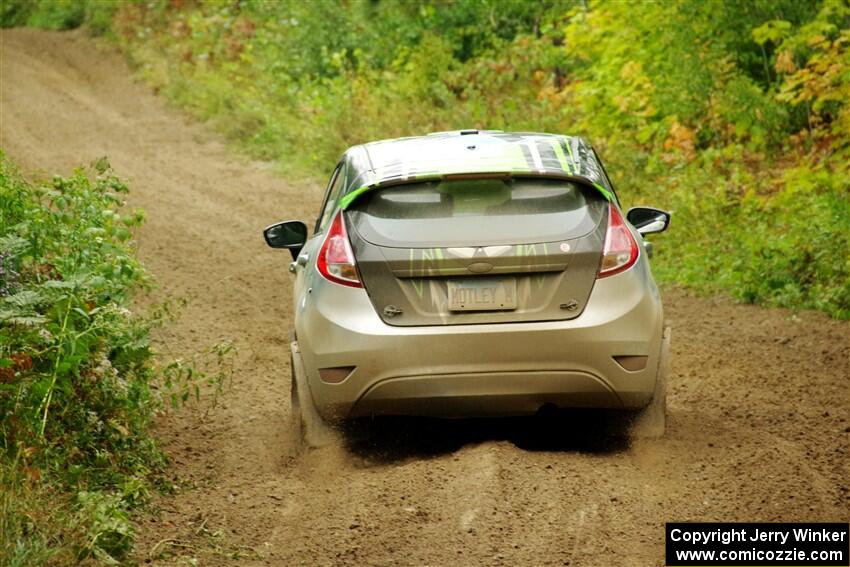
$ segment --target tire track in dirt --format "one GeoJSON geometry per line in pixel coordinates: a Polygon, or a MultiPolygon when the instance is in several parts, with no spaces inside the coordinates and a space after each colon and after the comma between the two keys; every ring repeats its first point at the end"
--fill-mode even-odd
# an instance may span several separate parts
{"type": "Polygon", "coordinates": [[[139,519],[138,559],[156,564],[184,564],[193,556],[203,565],[659,565],[662,561],[665,520],[832,521],[848,519],[850,356],[848,326],[819,314],[770,310],[666,293],[667,318],[674,329],[669,435],[663,440],[622,445],[599,438],[591,421],[536,423],[512,420],[473,422],[394,421],[381,427],[370,443],[357,442],[299,455],[288,432],[288,331],[291,296],[285,255],[266,249],[258,232],[265,224],[283,218],[312,219],[320,203],[320,187],[294,183],[273,174],[271,165],[237,158],[208,127],[192,122],[134,80],[120,56],[78,33],[53,33],[28,30],[0,31],[0,145],[26,172],[50,176],[105,155],[132,188],[131,205],[145,208],[149,220],[139,235],[141,257],[159,280],[156,298],[189,297],[191,303],[157,341],[165,356],[185,356],[227,337],[240,349],[232,388],[213,411],[189,410],[162,419],[157,427],[184,488],[155,500],[155,510],[139,519]]]}

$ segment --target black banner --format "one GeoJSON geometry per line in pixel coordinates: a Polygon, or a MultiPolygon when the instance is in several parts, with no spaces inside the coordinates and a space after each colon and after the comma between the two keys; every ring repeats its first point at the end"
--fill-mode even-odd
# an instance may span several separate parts
{"type": "Polygon", "coordinates": [[[672,567],[728,566],[741,567],[771,567],[778,566],[831,567],[850,566],[850,526],[846,523],[666,523],[666,566],[672,567]]]}

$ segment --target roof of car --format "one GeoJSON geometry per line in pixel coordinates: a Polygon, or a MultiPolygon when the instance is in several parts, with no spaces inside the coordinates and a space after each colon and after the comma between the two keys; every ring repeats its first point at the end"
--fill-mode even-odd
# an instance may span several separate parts
{"type": "Polygon", "coordinates": [[[462,130],[436,133],[423,136],[393,139],[371,142],[358,147],[364,149],[366,160],[358,160],[356,178],[339,203],[345,209],[363,192],[379,186],[438,178],[448,175],[479,174],[512,174],[570,178],[594,186],[609,200],[613,200],[613,194],[591,147],[586,141],[579,137],[539,133],[511,133],[489,130],[462,130]]]}

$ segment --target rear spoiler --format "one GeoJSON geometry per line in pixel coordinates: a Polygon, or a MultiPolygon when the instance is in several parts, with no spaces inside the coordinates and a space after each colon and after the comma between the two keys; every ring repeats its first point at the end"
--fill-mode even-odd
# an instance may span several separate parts
{"type": "Polygon", "coordinates": [[[560,179],[581,184],[596,189],[608,202],[617,202],[613,192],[601,184],[583,176],[574,175],[569,173],[561,173],[553,171],[495,171],[493,172],[476,172],[439,174],[435,173],[403,178],[398,177],[385,179],[368,185],[364,185],[345,194],[339,201],[340,208],[344,210],[348,209],[352,203],[365,193],[375,189],[436,180],[500,179],[525,178],[539,178],[560,179]]]}

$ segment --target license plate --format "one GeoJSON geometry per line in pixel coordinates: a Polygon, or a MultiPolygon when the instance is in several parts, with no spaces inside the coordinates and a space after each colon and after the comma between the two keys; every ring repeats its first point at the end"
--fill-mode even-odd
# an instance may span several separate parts
{"type": "Polygon", "coordinates": [[[454,311],[473,311],[512,310],[517,308],[516,291],[516,279],[512,277],[503,278],[477,277],[478,278],[454,279],[448,280],[448,290],[449,310],[454,311]]]}

